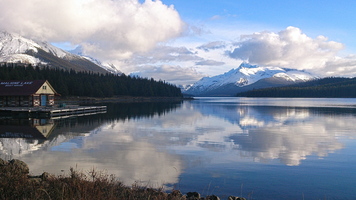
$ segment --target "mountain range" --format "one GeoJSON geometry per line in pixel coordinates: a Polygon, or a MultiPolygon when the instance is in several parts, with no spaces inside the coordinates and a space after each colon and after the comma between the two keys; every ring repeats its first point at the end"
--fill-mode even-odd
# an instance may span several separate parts
{"type": "Polygon", "coordinates": [[[37,41],[25,38],[19,35],[6,32],[0,32],[0,62],[11,63],[20,63],[36,65],[44,65],[56,67],[62,69],[68,70],[83,71],[89,71],[97,73],[105,73],[109,72],[117,74],[122,74],[114,65],[103,63],[93,58],[84,55],[77,51],[78,52],[73,53],[65,51],[50,44],[46,42],[41,41],[37,41]]]}
{"type": "MultiPolygon", "coordinates": [[[[90,71],[96,73],[107,73],[122,74],[114,65],[108,63],[103,63],[96,59],[83,53],[81,46],[69,52],[61,49],[52,45],[47,42],[28,39],[19,35],[6,32],[0,32],[0,63],[19,63],[49,66],[67,70],[84,71],[90,71]]],[[[254,89],[283,86],[303,82],[317,78],[319,78],[305,71],[275,67],[271,66],[265,67],[254,65],[247,63],[242,63],[239,67],[223,74],[211,77],[205,77],[192,85],[183,89],[183,93],[195,96],[233,96],[238,93],[248,91],[254,89]]]]}
{"type": "Polygon", "coordinates": [[[307,81],[318,78],[318,77],[307,72],[302,70],[291,69],[276,67],[270,67],[272,66],[265,67],[254,65],[247,63],[242,63],[239,67],[223,74],[211,77],[205,77],[195,83],[183,92],[188,95],[201,96],[234,96],[238,93],[260,88],[275,87],[283,86],[307,81]]]}

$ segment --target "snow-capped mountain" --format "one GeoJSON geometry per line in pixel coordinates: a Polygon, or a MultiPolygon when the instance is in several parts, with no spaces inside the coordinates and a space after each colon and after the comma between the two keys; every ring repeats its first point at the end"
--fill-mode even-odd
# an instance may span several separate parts
{"type": "Polygon", "coordinates": [[[50,44],[46,42],[40,41],[36,41],[29,39],[23,37],[17,34],[11,34],[7,32],[0,32],[0,62],[15,63],[22,63],[36,65],[40,64],[52,66],[65,69],[73,69],[77,71],[90,71],[102,73],[106,73],[108,71],[114,73],[122,73],[113,66],[102,65],[99,61],[93,62],[94,59],[80,55],[78,55],[65,51],[50,44]]]}
{"type": "Polygon", "coordinates": [[[267,66],[269,67],[263,67],[246,63],[242,63],[237,69],[233,69],[223,74],[212,77],[205,77],[193,84],[190,88],[185,91],[185,93],[194,95],[199,96],[232,96],[239,92],[248,91],[246,90],[261,88],[279,86],[291,84],[309,80],[313,79],[317,77],[307,72],[299,70],[267,66]]]}
{"type": "Polygon", "coordinates": [[[0,61],[5,62],[16,63],[18,62],[30,64],[46,64],[45,62],[41,62],[41,60],[31,55],[27,54],[29,52],[34,52],[38,53],[38,49],[41,49],[58,57],[63,57],[67,54],[64,51],[51,45],[41,42],[36,42],[32,40],[27,39],[16,34],[12,34],[5,32],[0,32],[0,61]]]}
{"type": "Polygon", "coordinates": [[[121,71],[117,69],[115,65],[111,63],[101,62],[101,61],[83,53],[83,49],[82,46],[79,46],[73,50],[69,51],[70,53],[81,56],[86,59],[100,66],[110,72],[115,74],[119,74],[123,73],[121,71]]]}

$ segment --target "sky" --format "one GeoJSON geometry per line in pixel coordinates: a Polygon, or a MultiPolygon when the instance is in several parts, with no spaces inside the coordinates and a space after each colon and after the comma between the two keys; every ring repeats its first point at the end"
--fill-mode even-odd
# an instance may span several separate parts
{"type": "Polygon", "coordinates": [[[83,53],[107,63],[111,63],[126,74],[133,74],[183,85],[191,84],[206,76],[215,76],[236,68],[243,62],[265,66],[273,66],[305,70],[321,77],[328,76],[343,76],[352,77],[356,76],[356,13],[356,0],[315,0],[311,1],[303,0],[296,1],[292,0],[218,0],[160,0],[63,0],[59,1],[43,0],[0,0],[0,30],[17,33],[32,39],[46,41],[66,50],[70,50],[78,47],[82,48],[83,53]]]}

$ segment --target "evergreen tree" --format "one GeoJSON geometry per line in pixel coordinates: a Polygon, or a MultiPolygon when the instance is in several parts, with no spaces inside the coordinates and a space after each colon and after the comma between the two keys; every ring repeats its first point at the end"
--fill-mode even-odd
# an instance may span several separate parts
{"type": "Polygon", "coordinates": [[[163,81],[157,81],[150,79],[126,76],[125,74],[120,75],[108,74],[101,74],[90,72],[79,72],[72,70],[67,71],[62,69],[55,68],[51,68],[47,66],[39,67],[41,66],[21,66],[18,64],[7,64],[0,66],[0,80],[39,80],[44,79],[48,80],[57,92],[63,96],[77,96],[100,97],[127,96],[143,96],[150,97],[154,96],[159,97],[181,97],[182,95],[180,89],[173,85],[166,83],[163,81]]]}

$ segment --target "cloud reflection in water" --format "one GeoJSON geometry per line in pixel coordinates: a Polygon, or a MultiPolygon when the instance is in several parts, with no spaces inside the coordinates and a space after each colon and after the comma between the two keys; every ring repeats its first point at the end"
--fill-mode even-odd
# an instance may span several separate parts
{"type": "Polygon", "coordinates": [[[343,144],[339,141],[339,137],[355,138],[352,130],[356,129],[356,119],[354,114],[333,108],[323,108],[260,106],[249,106],[231,103],[202,103],[198,101],[186,101],[179,107],[163,114],[151,114],[147,117],[100,120],[96,123],[84,123],[83,127],[76,125],[75,129],[67,130],[44,142],[33,142],[27,145],[23,145],[16,139],[0,138],[0,151],[21,159],[28,163],[32,172],[36,174],[46,171],[58,174],[62,170],[67,170],[71,166],[87,170],[94,168],[101,170],[107,170],[111,174],[115,174],[120,180],[129,185],[137,181],[158,186],[162,184],[174,184],[179,182],[179,176],[191,163],[201,166],[227,162],[236,163],[248,159],[258,162],[269,162],[273,160],[278,160],[283,164],[293,166],[301,165],[302,161],[313,155],[324,157],[331,153],[343,148],[343,144]],[[16,150],[15,146],[19,147],[15,152],[8,149],[16,150]],[[87,124],[93,125],[89,130],[87,124]],[[84,132],[84,126],[88,129],[84,132]]]}

